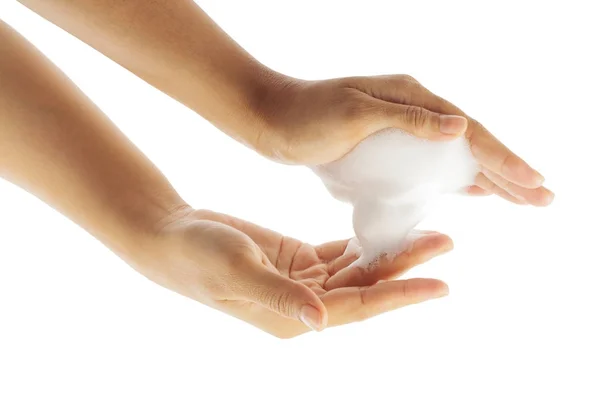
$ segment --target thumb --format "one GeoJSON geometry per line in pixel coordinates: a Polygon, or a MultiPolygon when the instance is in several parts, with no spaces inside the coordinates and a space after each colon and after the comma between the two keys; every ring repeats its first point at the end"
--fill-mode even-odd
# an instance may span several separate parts
{"type": "Polygon", "coordinates": [[[261,305],[274,312],[282,316],[299,320],[313,330],[320,331],[326,327],[327,323],[327,311],[321,299],[311,290],[306,286],[289,278],[283,276],[278,273],[270,271],[263,265],[257,265],[252,271],[248,289],[245,295],[245,299],[261,305]]]}
{"type": "Polygon", "coordinates": [[[388,127],[395,127],[407,132],[415,136],[431,140],[446,140],[455,138],[465,133],[468,123],[467,119],[458,115],[446,115],[437,113],[418,106],[390,103],[383,105],[380,102],[380,107],[383,106],[385,117],[377,122],[383,125],[381,129],[388,127]]]}

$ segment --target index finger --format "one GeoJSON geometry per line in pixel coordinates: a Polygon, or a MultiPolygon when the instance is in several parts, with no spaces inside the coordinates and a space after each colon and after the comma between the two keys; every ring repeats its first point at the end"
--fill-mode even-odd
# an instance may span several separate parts
{"type": "Polygon", "coordinates": [[[484,167],[501,176],[507,180],[522,187],[535,189],[543,185],[544,180],[543,176],[510,150],[495,137],[482,125],[468,116],[469,126],[467,129],[466,136],[470,143],[472,152],[474,156],[484,167]]]}
{"type": "Polygon", "coordinates": [[[530,166],[522,159],[505,146],[480,123],[467,115],[460,109],[448,101],[436,95],[421,85],[422,91],[419,103],[425,108],[439,113],[446,114],[461,115],[468,119],[468,125],[465,136],[469,141],[471,146],[471,150],[474,156],[481,165],[501,176],[513,183],[526,188],[537,188],[543,185],[544,179],[542,175],[530,166]]]}
{"type": "MultiPolygon", "coordinates": [[[[437,233],[432,233],[418,239],[413,243],[412,248],[399,254],[390,260],[385,257],[381,257],[379,261],[375,266],[367,267],[349,267],[343,268],[328,279],[324,284],[324,288],[329,291],[342,287],[366,286],[374,284],[381,280],[386,280],[393,279],[410,269],[452,249],[453,245],[452,241],[448,236],[437,233]]],[[[349,259],[348,262],[354,261],[354,259],[349,259]]]]}

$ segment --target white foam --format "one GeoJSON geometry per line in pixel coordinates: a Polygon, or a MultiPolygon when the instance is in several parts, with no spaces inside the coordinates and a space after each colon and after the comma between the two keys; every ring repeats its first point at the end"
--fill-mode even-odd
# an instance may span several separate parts
{"type": "Polygon", "coordinates": [[[313,171],[319,176],[332,196],[339,200],[353,204],[353,225],[358,244],[355,240],[347,251],[360,255],[355,265],[368,265],[383,254],[394,255],[406,249],[420,234],[412,229],[424,218],[430,207],[444,195],[459,192],[473,183],[479,168],[472,155],[467,142],[463,137],[448,141],[430,141],[418,138],[397,129],[386,129],[367,138],[348,154],[335,162],[312,167],[313,171]]]}

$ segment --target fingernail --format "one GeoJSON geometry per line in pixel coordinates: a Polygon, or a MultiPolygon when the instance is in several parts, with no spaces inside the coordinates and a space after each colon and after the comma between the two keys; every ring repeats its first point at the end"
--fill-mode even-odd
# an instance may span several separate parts
{"type": "Polygon", "coordinates": [[[444,134],[454,135],[458,135],[463,134],[466,130],[468,123],[467,119],[461,116],[453,115],[440,115],[440,132],[444,134]]]}
{"type": "Polygon", "coordinates": [[[311,329],[314,331],[321,331],[321,316],[319,311],[315,307],[308,305],[304,305],[301,309],[299,317],[300,320],[311,329]]]}
{"type": "Polygon", "coordinates": [[[540,173],[536,172],[536,179],[535,177],[536,184],[538,187],[542,186],[545,180],[545,179],[540,173]]]}

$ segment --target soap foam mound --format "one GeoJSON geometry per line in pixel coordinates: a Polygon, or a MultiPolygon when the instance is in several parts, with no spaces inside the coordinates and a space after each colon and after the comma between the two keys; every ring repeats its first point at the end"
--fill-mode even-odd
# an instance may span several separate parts
{"type": "Polygon", "coordinates": [[[320,177],[329,192],[334,198],[353,205],[353,226],[358,243],[353,242],[351,252],[361,255],[354,265],[367,265],[383,255],[395,255],[405,250],[420,234],[412,229],[425,217],[430,207],[444,195],[461,191],[473,183],[479,168],[464,137],[446,141],[431,141],[415,137],[398,129],[391,128],[375,133],[364,140],[349,153],[337,161],[312,167],[313,171],[320,177]]]}

